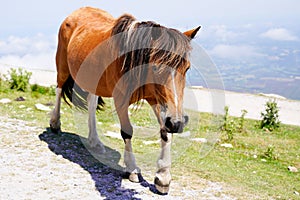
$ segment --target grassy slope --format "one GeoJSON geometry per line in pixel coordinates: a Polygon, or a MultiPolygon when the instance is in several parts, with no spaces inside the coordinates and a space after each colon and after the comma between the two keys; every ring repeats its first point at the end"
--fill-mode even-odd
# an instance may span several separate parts
{"type": "MultiPolygon", "coordinates": [[[[218,118],[206,113],[196,113],[190,111],[190,125],[185,129],[192,134],[184,139],[175,134],[173,145],[173,163],[172,167],[173,179],[180,181],[181,175],[190,176],[190,179],[187,184],[191,183],[198,178],[203,178],[213,181],[223,182],[233,188],[229,193],[243,199],[243,195],[247,193],[258,197],[256,198],[296,199],[295,191],[300,191],[300,173],[293,173],[288,171],[287,168],[290,164],[300,169],[300,127],[282,125],[280,129],[274,132],[269,132],[257,128],[258,121],[248,120],[245,121],[245,131],[242,133],[234,133],[234,138],[231,143],[234,148],[225,148],[220,146],[225,133],[219,132],[219,127],[218,118]],[[205,148],[209,147],[210,142],[205,146],[199,143],[190,141],[189,138],[202,137],[216,139],[217,134],[220,141],[213,147],[215,147],[208,155],[203,157],[204,153],[209,152],[205,148]],[[277,159],[267,159],[263,161],[264,155],[270,145],[274,146],[273,155],[277,159]]],[[[134,124],[138,126],[151,128],[137,128],[133,144],[133,147],[137,157],[137,161],[143,170],[149,170],[155,173],[155,162],[159,154],[160,144],[156,143],[148,145],[144,144],[143,141],[155,141],[159,139],[156,121],[149,106],[145,104],[141,110],[134,111],[131,117],[134,124]]],[[[50,115],[45,112],[36,110],[34,106],[37,103],[47,104],[55,101],[55,96],[26,93],[11,91],[0,92],[0,99],[5,98],[9,98],[12,100],[20,96],[26,97],[26,101],[22,102],[13,101],[9,104],[0,105],[0,114],[5,116],[29,121],[33,126],[48,127],[50,115]]],[[[62,127],[63,131],[72,132],[85,136],[87,132],[87,127],[77,111],[72,110],[63,103],[62,108],[62,127]]],[[[119,133],[119,128],[114,125],[118,123],[116,115],[113,109],[111,100],[105,99],[107,107],[104,112],[99,112],[97,117],[99,121],[98,126],[99,132],[114,131],[119,133]]],[[[123,145],[121,140],[106,138],[101,137],[105,143],[121,152],[123,151],[123,145]]],[[[230,118],[234,120],[239,120],[236,118],[230,118]]]]}

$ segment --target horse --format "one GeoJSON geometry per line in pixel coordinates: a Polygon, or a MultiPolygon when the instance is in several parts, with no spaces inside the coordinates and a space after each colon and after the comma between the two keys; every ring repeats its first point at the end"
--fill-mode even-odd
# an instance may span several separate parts
{"type": "Polygon", "coordinates": [[[161,152],[157,162],[158,169],[154,179],[155,188],[162,194],[168,194],[171,181],[171,147],[172,133],[181,133],[188,120],[183,110],[183,98],[186,72],[190,67],[189,57],[191,49],[191,41],[196,35],[201,26],[185,32],[181,32],[175,29],[165,27],[152,21],[137,21],[131,14],[124,14],[119,17],[115,18],[107,12],[97,8],[83,7],[70,14],[62,23],[59,29],[56,57],[57,80],[56,97],[56,103],[51,115],[50,124],[51,131],[58,133],[61,129],[60,114],[61,98],[69,105],[73,104],[80,108],[88,110],[88,143],[91,148],[96,148],[103,154],[105,150],[103,143],[99,140],[96,128],[96,111],[103,109],[104,105],[103,97],[112,97],[121,126],[120,132],[125,144],[124,159],[125,169],[129,176],[129,180],[133,182],[139,182],[140,169],[137,167],[131,144],[133,130],[128,113],[128,107],[132,104],[144,99],[152,108],[160,126],[161,152]]]}

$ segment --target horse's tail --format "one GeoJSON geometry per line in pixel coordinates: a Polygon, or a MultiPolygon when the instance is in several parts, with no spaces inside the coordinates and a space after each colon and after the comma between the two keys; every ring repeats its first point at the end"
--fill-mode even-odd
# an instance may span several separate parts
{"type": "MultiPolygon", "coordinates": [[[[88,108],[87,100],[88,92],[85,91],[80,88],[75,82],[71,75],[69,75],[69,76],[65,83],[63,84],[62,89],[62,96],[65,102],[70,106],[73,104],[76,108],[78,108],[82,110],[87,110],[88,108]]],[[[97,110],[102,110],[104,106],[105,103],[101,97],[98,98],[98,103],[97,110]]]]}

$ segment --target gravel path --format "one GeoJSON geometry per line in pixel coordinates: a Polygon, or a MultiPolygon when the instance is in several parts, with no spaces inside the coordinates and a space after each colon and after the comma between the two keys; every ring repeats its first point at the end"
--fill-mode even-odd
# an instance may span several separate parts
{"type": "MultiPolygon", "coordinates": [[[[169,195],[163,196],[156,194],[153,184],[144,180],[138,184],[129,182],[127,179],[123,179],[123,172],[109,168],[101,163],[90,154],[86,149],[82,143],[85,139],[77,135],[70,133],[63,133],[59,135],[48,132],[41,128],[35,127],[25,121],[0,117],[0,199],[12,200],[31,199],[126,199],[211,199],[215,200],[222,199],[234,199],[226,194],[227,189],[220,184],[211,182],[206,180],[192,180],[197,184],[191,185],[187,188],[177,182],[173,181],[169,195]]],[[[108,152],[118,157],[120,153],[108,148],[108,152]]],[[[188,177],[181,177],[181,181],[189,183],[188,177]]],[[[143,175],[148,173],[142,171],[143,175]]]]}

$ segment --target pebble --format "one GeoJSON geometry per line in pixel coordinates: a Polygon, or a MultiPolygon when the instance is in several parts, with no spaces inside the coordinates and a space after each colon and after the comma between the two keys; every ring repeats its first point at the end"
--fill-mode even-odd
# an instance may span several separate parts
{"type": "Polygon", "coordinates": [[[25,98],[21,96],[17,98],[16,97],[15,101],[25,101],[25,98]]]}
{"type": "Polygon", "coordinates": [[[40,103],[36,104],[35,105],[35,106],[37,110],[46,111],[50,111],[52,110],[48,107],[42,104],[38,104],[40,103]]]}
{"type": "Polygon", "coordinates": [[[229,148],[233,148],[233,145],[228,143],[225,143],[220,145],[222,147],[229,148]]]}
{"type": "Polygon", "coordinates": [[[5,104],[11,103],[11,100],[7,98],[4,98],[0,100],[0,103],[5,104]]]}
{"type": "Polygon", "coordinates": [[[296,167],[292,166],[288,166],[288,170],[291,172],[295,172],[294,173],[298,172],[298,169],[296,167]]]}
{"type": "Polygon", "coordinates": [[[110,131],[107,131],[104,135],[104,136],[118,139],[123,140],[121,134],[119,133],[114,132],[110,131]]]}
{"type": "Polygon", "coordinates": [[[24,105],[20,105],[19,108],[22,109],[27,107],[24,105]]]}
{"type": "Polygon", "coordinates": [[[205,138],[192,138],[191,141],[193,141],[201,143],[207,143],[207,139],[205,138]]]}

